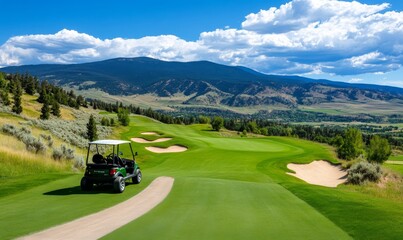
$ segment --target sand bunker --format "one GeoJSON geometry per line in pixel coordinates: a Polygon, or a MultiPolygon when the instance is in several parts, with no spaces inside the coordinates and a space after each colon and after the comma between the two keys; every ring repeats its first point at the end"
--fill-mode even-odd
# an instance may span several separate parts
{"type": "Polygon", "coordinates": [[[140,134],[145,135],[160,135],[158,133],[154,132],[143,132],[140,134]]]}
{"type": "Polygon", "coordinates": [[[161,138],[151,141],[147,140],[143,138],[131,138],[131,141],[138,143],[156,143],[168,141],[172,139],[173,138],[161,138]]]}
{"type": "Polygon", "coordinates": [[[329,187],[337,187],[337,185],[344,183],[346,179],[347,172],[343,170],[340,166],[336,166],[326,161],[314,161],[309,164],[288,164],[287,167],[297,173],[286,173],[293,176],[294,176],[303,180],[311,184],[329,187]]]}
{"type": "Polygon", "coordinates": [[[156,153],[172,153],[183,152],[187,150],[187,148],[182,146],[176,145],[174,145],[167,148],[155,147],[145,147],[146,150],[156,153]]]}

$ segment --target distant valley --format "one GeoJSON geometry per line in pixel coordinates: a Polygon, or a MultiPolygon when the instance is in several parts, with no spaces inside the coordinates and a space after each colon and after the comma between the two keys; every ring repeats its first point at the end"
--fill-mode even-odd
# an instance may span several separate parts
{"type": "Polygon", "coordinates": [[[385,115],[396,114],[403,111],[403,89],[395,87],[361,84],[353,84],[323,80],[317,80],[294,76],[265,75],[244,67],[222,65],[206,61],[190,62],[169,62],[143,57],[138,58],[121,58],[89,63],[64,65],[60,64],[28,65],[2,68],[1,71],[9,73],[23,73],[27,72],[40,78],[64,87],[73,89],[90,98],[101,98],[107,101],[119,101],[166,110],[195,109],[218,109],[250,114],[261,111],[284,110],[298,109],[304,111],[339,115],[365,113],[372,113],[376,115],[385,115]]]}

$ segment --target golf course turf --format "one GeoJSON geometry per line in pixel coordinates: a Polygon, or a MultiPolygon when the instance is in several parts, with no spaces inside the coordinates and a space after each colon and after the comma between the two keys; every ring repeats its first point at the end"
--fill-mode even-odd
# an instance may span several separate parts
{"type": "Polygon", "coordinates": [[[235,134],[231,137],[223,137],[217,132],[211,131],[207,125],[195,125],[189,126],[161,124],[144,117],[133,117],[129,129],[121,134],[120,138],[127,139],[141,137],[141,133],[152,130],[172,139],[168,142],[150,143],[149,146],[166,148],[172,145],[179,145],[188,147],[187,152],[164,154],[155,154],[144,149],[144,144],[133,143],[134,149],[139,153],[138,160],[143,172],[143,182],[138,185],[128,185],[123,194],[112,194],[112,189],[96,189],[92,192],[84,193],[79,190],[79,181],[82,174],[75,174],[25,191],[0,198],[0,239],[8,239],[24,235],[75,219],[111,206],[129,198],[140,192],[154,179],[159,176],[170,176],[176,179],[172,190],[165,201],[140,218],[105,236],[104,239],[348,239],[397,239],[402,236],[403,209],[401,201],[374,197],[356,190],[354,187],[342,185],[336,188],[329,188],[310,185],[288,174],[287,163],[306,163],[322,159],[335,162],[333,154],[327,146],[293,138],[271,137],[241,138],[235,134]]]}

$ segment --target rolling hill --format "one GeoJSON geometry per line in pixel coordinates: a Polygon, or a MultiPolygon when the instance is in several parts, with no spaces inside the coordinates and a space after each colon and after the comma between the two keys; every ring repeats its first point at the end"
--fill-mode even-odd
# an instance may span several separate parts
{"type": "Polygon", "coordinates": [[[235,107],[245,107],[262,105],[279,106],[290,108],[326,103],[348,102],[364,104],[369,101],[392,101],[403,105],[403,88],[364,84],[353,84],[323,80],[317,80],[294,76],[287,76],[265,75],[244,67],[222,65],[206,61],[188,62],[169,62],[143,57],[137,58],[119,58],[96,62],[77,64],[51,64],[18,66],[2,68],[5,73],[26,72],[62,86],[78,87],[78,90],[97,89],[112,95],[139,95],[152,94],[159,97],[172,97],[179,94],[184,97],[181,103],[187,105],[213,106],[220,105],[235,107]]]}

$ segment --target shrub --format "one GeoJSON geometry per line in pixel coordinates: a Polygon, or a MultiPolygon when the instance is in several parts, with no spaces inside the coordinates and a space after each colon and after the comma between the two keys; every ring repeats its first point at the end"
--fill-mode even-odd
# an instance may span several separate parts
{"type": "Polygon", "coordinates": [[[8,124],[4,124],[2,127],[3,134],[4,133],[11,135],[16,135],[17,131],[17,129],[14,125],[8,124]]]}
{"type": "Polygon", "coordinates": [[[61,145],[61,149],[65,158],[68,159],[73,159],[75,157],[74,152],[74,150],[66,147],[65,145],[61,145]]]}
{"type": "Polygon", "coordinates": [[[351,167],[348,171],[348,175],[347,182],[354,184],[360,185],[364,183],[369,181],[372,182],[377,182],[382,176],[382,171],[380,165],[376,163],[371,163],[363,161],[361,161],[351,166],[351,167]]]}
{"type": "Polygon", "coordinates": [[[27,150],[32,151],[36,153],[42,152],[40,153],[42,153],[46,151],[46,145],[41,141],[30,135],[27,135],[23,136],[22,140],[26,146],[27,150]]]}
{"type": "Polygon", "coordinates": [[[224,121],[222,117],[221,117],[215,116],[217,117],[214,117],[211,123],[212,128],[216,131],[219,131],[224,125],[224,121]]]}
{"type": "MultiPolygon", "coordinates": [[[[90,114],[82,111],[72,109],[73,114],[76,118],[75,122],[61,119],[52,119],[44,121],[37,119],[30,120],[30,123],[35,126],[39,127],[45,130],[49,130],[52,134],[56,136],[62,140],[66,143],[79,147],[84,148],[88,146],[87,133],[87,125],[90,114]]],[[[98,137],[102,139],[111,134],[112,128],[110,127],[98,125],[97,130],[98,137]]],[[[94,119],[98,122],[101,120],[101,116],[93,115],[94,119]]]]}
{"type": "Polygon", "coordinates": [[[104,117],[103,117],[101,121],[101,125],[104,126],[110,126],[110,122],[108,118],[104,117]]]}
{"type": "Polygon", "coordinates": [[[54,148],[53,150],[52,157],[54,160],[58,160],[65,159],[70,160],[75,158],[74,150],[66,147],[65,145],[61,145],[60,148],[54,148]]]}
{"type": "Polygon", "coordinates": [[[77,169],[84,169],[85,167],[85,162],[82,156],[78,156],[80,157],[75,157],[74,160],[73,167],[77,169]]]}
{"type": "Polygon", "coordinates": [[[62,150],[57,148],[53,148],[52,157],[54,160],[61,160],[63,156],[63,154],[62,150]]]}
{"type": "Polygon", "coordinates": [[[3,124],[2,131],[7,134],[12,135],[16,137],[25,144],[27,150],[37,153],[46,151],[46,147],[44,143],[39,139],[38,139],[31,135],[31,130],[25,127],[20,128],[22,129],[18,129],[13,125],[7,124],[3,124]]]}

